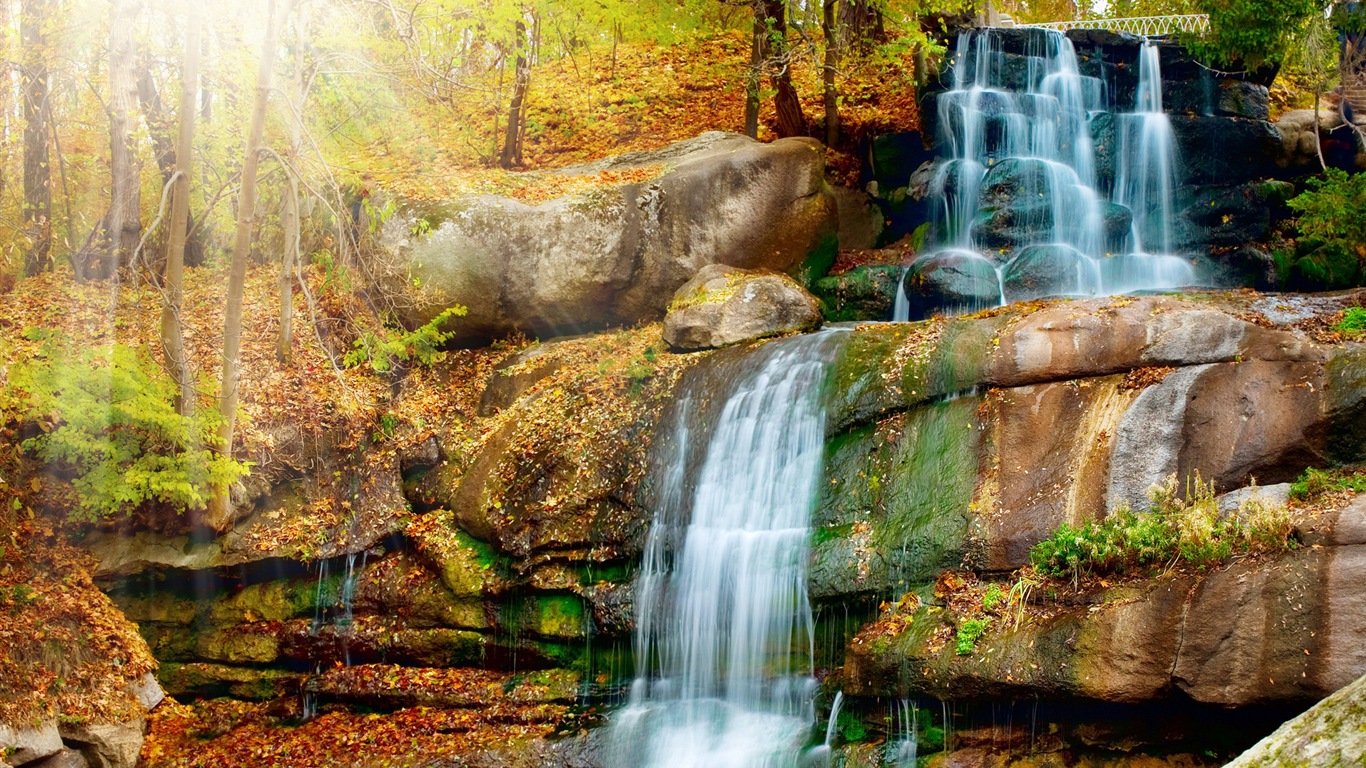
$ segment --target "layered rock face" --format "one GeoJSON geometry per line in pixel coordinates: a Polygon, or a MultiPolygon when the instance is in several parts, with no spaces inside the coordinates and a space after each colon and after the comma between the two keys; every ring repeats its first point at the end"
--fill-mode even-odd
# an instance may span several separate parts
{"type": "Polygon", "coordinates": [[[1212,572],[1117,588],[1043,622],[986,636],[979,653],[960,658],[941,638],[955,617],[929,594],[942,569],[967,567],[980,573],[1002,573],[1028,564],[1030,548],[1062,526],[1104,518],[1120,507],[1146,508],[1145,489],[1169,476],[1207,478],[1222,492],[1294,479],[1306,467],[1362,460],[1366,443],[1366,354],[1361,347],[1317,344],[1285,323],[1307,317],[1317,300],[1197,303],[1164,297],[1056,303],[1040,310],[1010,308],[993,317],[939,321],[926,326],[868,326],[854,329],[834,374],[835,408],[811,579],[813,596],[836,610],[865,594],[872,602],[914,593],[925,601],[892,640],[877,626],[849,644],[842,684],[846,695],[974,700],[1028,697],[1132,703],[1173,699],[1230,707],[1313,701],[1366,672],[1366,657],[1350,639],[1366,632],[1366,611],[1351,585],[1366,578],[1358,530],[1366,521],[1366,502],[1300,523],[1302,547],[1282,559],[1235,564],[1212,572]]]}
{"type": "Polygon", "coordinates": [[[702,267],[713,264],[794,274],[822,274],[833,258],[838,228],[834,195],[824,179],[824,150],[810,139],[786,139],[765,145],[735,134],[709,133],[658,152],[627,155],[580,169],[585,173],[656,167],[663,173],[653,181],[530,206],[512,200],[486,196],[460,199],[422,215],[430,230],[425,234],[405,237],[399,250],[406,255],[411,277],[428,291],[411,319],[423,323],[452,304],[469,309],[454,330],[461,339],[495,338],[516,331],[544,337],[581,333],[613,324],[628,324],[661,318],[672,295],[702,267]]]}

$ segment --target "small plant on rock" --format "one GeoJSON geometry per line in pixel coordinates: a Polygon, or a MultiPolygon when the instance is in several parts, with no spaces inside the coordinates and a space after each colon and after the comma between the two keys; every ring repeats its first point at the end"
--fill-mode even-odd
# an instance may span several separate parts
{"type": "Polygon", "coordinates": [[[1366,308],[1360,307],[1350,307],[1344,313],[1343,319],[1334,325],[1332,329],[1349,339],[1358,339],[1366,335],[1366,308]]]}
{"type": "Polygon", "coordinates": [[[963,656],[970,655],[975,652],[978,640],[985,631],[990,622],[990,618],[980,618],[963,621],[958,630],[956,640],[956,651],[958,655],[963,656]]]}

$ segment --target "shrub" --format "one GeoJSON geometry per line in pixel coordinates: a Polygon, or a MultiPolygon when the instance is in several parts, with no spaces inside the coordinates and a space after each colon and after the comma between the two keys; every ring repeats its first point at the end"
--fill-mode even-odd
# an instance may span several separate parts
{"type": "Polygon", "coordinates": [[[982,610],[991,611],[1005,600],[1006,595],[999,583],[992,583],[988,587],[982,598],[982,610]]]}
{"type": "Polygon", "coordinates": [[[1288,206],[1298,214],[1297,225],[1301,239],[1296,259],[1291,266],[1291,282],[1329,288],[1348,287],[1359,283],[1366,260],[1366,174],[1350,174],[1335,168],[1328,168],[1322,178],[1309,179],[1305,192],[1288,201],[1288,206]]]}
{"type": "Polygon", "coordinates": [[[1202,37],[1185,41],[1187,46],[1194,54],[1220,65],[1237,65],[1253,69],[1270,62],[1279,62],[1294,50],[1296,41],[1302,34],[1307,25],[1320,16],[1328,4],[1327,0],[1198,0],[1197,5],[1210,19],[1208,32],[1202,37]]]}
{"type": "MultiPolygon", "coordinates": [[[[73,519],[91,521],[131,511],[149,500],[164,503],[180,511],[203,508],[215,489],[223,489],[248,473],[249,465],[214,451],[219,418],[217,409],[199,409],[195,417],[183,418],[174,407],[177,388],[147,356],[119,343],[103,349],[75,349],[74,343],[57,334],[40,334],[47,339],[32,361],[9,367],[10,390],[6,392],[2,409],[7,419],[34,422],[43,434],[24,440],[20,447],[72,475],[79,506],[70,513],[73,519]]],[[[30,330],[30,339],[41,335],[30,330]]]]}
{"type": "Polygon", "coordinates": [[[442,327],[455,317],[466,315],[467,309],[462,306],[455,306],[445,310],[427,323],[412,331],[385,326],[379,334],[367,331],[353,342],[353,349],[344,357],[343,362],[348,368],[367,363],[374,371],[383,373],[391,370],[397,365],[414,361],[423,366],[430,366],[444,358],[445,354],[440,347],[454,335],[454,331],[443,331],[442,327]]]}
{"type": "Polygon", "coordinates": [[[1213,483],[1203,483],[1197,474],[1187,485],[1184,497],[1179,493],[1175,474],[1148,490],[1149,510],[1139,514],[1122,507],[1102,522],[1090,522],[1079,528],[1066,524],[1031,550],[1031,562],[1040,573],[1055,577],[1071,576],[1075,582],[1084,574],[1120,573],[1180,560],[1201,570],[1221,563],[1235,551],[1280,552],[1294,547],[1293,525],[1285,508],[1269,506],[1257,499],[1245,501],[1236,514],[1224,521],[1220,517],[1213,483]]]}

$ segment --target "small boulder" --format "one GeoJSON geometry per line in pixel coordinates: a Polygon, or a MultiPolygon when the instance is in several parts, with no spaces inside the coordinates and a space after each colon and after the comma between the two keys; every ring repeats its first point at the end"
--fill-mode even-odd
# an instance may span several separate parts
{"type": "Polygon", "coordinates": [[[138,719],[122,723],[106,724],[63,724],[60,728],[61,738],[69,744],[78,747],[93,768],[136,768],[144,739],[145,721],[138,719]]]}
{"type": "Polygon", "coordinates": [[[779,334],[814,330],[822,324],[819,302],[790,277],[736,269],[718,265],[709,265],[701,270],[676,293],[664,323],[663,338],[674,348],[688,351],[720,347],[779,334]]]}
{"type": "Polygon", "coordinates": [[[903,281],[904,292],[910,308],[909,320],[926,319],[937,312],[973,311],[998,305],[1000,301],[1000,285],[995,267],[989,260],[977,254],[965,251],[946,251],[921,257],[910,267],[903,281]]]}
{"type": "Polygon", "coordinates": [[[1004,294],[1009,301],[1030,300],[1047,296],[1094,294],[1100,287],[1099,264],[1092,259],[1068,246],[1054,244],[1030,246],[1022,249],[1006,267],[1003,277],[1004,294]]]}
{"type": "Polygon", "coordinates": [[[1358,765],[1366,764],[1366,678],[1361,678],[1287,723],[1229,764],[1229,768],[1255,768],[1290,765],[1312,768],[1358,765]]]}
{"type": "Polygon", "coordinates": [[[12,765],[21,766],[55,754],[63,748],[62,737],[55,722],[49,721],[36,726],[17,728],[0,723],[0,754],[12,765]]]}
{"type": "Polygon", "coordinates": [[[821,302],[827,320],[832,322],[849,321],[888,320],[892,318],[898,283],[904,271],[901,266],[893,264],[875,264],[856,268],[842,274],[821,278],[813,283],[812,291],[821,302]]]}

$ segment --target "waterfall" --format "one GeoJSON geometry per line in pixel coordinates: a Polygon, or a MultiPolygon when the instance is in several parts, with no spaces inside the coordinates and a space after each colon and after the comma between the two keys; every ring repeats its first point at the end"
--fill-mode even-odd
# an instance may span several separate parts
{"type": "Polygon", "coordinates": [[[769,343],[755,353],[733,361],[733,383],[701,457],[690,457],[689,411],[694,403],[722,393],[688,391],[678,409],[678,424],[637,586],[636,677],[626,706],[613,719],[609,764],[623,768],[741,768],[795,766],[814,725],[813,620],[806,589],[811,512],[817,497],[824,445],[823,393],[827,369],[843,334],[827,332],[769,343]]]}
{"type": "Polygon", "coordinates": [[[913,701],[903,699],[894,704],[892,716],[897,728],[895,741],[889,735],[886,756],[886,764],[898,768],[914,768],[917,762],[918,748],[917,720],[918,709],[913,701]]]}
{"type": "Polygon", "coordinates": [[[930,182],[931,245],[903,274],[893,319],[907,321],[914,310],[905,286],[908,277],[943,271],[950,275],[939,311],[971,311],[1007,302],[1051,295],[1087,296],[1175,288],[1197,280],[1191,265],[1173,254],[1174,187],[1178,166],[1171,124],[1162,110],[1159,48],[1144,41],[1139,59],[1140,81],[1133,113],[1114,114],[1120,146],[1113,149],[1115,181],[1108,196],[1097,149],[1092,133],[1097,116],[1112,112],[1110,90],[1102,79],[1081,74],[1076,51],[1065,33],[1029,29],[1023,56],[1003,52],[1001,31],[976,29],[959,35],[953,57],[953,87],[938,97],[937,139],[941,154],[930,182]],[[1132,226],[1122,224],[1132,213],[1132,226]]]}

